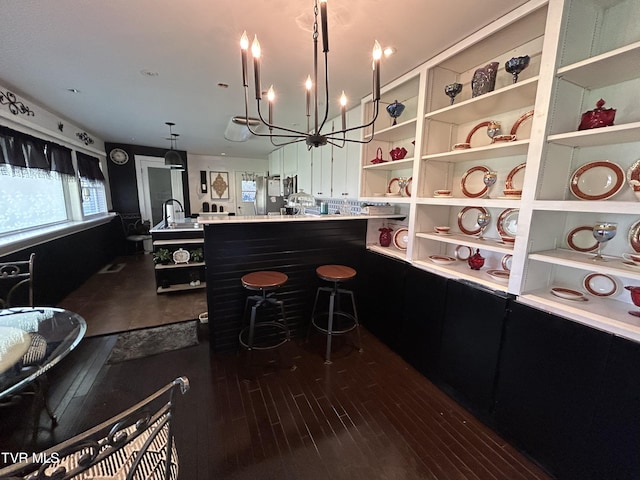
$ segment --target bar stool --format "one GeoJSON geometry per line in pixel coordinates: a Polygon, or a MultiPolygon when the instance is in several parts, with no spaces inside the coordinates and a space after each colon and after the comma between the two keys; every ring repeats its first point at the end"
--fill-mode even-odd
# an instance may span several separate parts
{"type": "Polygon", "coordinates": [[[249,350],[265,350],[275,348],[290,340],[290,332],[286,320],[283,301],[276,299],[275,292],[278,288],[287,282],[288,276],[284,273],[273,271],[257,271],[245,275],[240,279],[245,290],[260,292],[258,294],[247,296],[243,318],[247,317],[250,302],[254,302],[251,308],[251,313],[248,326],[242,329],[239,335],[239,341],[241,345],[249,350]],[[256,321],[258,309],[264,307],[272,307],[280,312],[280,317],[273,320],[256,321]],[[257,329],[268,330],[267,334],[263,335],[258,344],[254,343],[257,329]]]}
{"type": "MultiPolygon", "coordinates": [[[[339,287],[340,283],[350,280],[356,276],[356,270],[350,267],[342,265],[322,265],[316,269],[316,273],[320,279],[333,283],[332,287],[322,286],[318,287],[312,313],[311,325],[321,332],[326,334],[327,338],[325,364],[331,364],[331,348],[333,335],[341,335],[356,329],[359,343],[358,350],[362,352],[359,324],[353,291],[339,287]],[[324,312],[317,312],[317,306],[319,297],[321,292],[329,292],[329,304],[328,311],[324,312]],[[342,310],[340,303],[340,295],[347,295],[351,298],[352,312],[342,310]],[[327,317],[326,328],[318,323],[318,317],[327,317]]],[[[309,335],[308,331],[307,340],[309,335]]]]}

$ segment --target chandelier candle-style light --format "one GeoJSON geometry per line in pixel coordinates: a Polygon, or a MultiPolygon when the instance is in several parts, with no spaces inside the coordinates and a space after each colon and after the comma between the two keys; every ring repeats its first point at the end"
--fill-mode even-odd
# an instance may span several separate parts
{"type": "Polygon", "coordinates": [[[307,131],[301,131],[273,124],[275,95],[273,84],[267,91],[268,108],[266,121],[261,110],[262,92],[260,73],[260,63],[261,49],[256,35],[251,46],[257,111],[259,119],[269,129],[269,133],[258,132],[249,115],[248,51],[249,47],[249,39],[245,30],[240,40],[243,84],[245,95],[245,117],[247,129],[254,135],[270,138],[272,145],[279,146],[304,141],[309,149],[329,144],[342,148],[347,142],[368,143],[373,138],[373,134],[365,141],[350,139],[345,136],[347,132],[370,127],[375,128],[374,123],[378,115],[380,96],[380,65],[382,54],[382,49],[379,43],[375,40],[373,52],[373,87],[372,91],[373,107],[373,116],[369,123],[351,128],[346,128],[346,113],[347,99],[343,90],[339,100],[341,115],[341,130],[322,133],[329,113],[328,46],[327,0],[315,0],[313,34],[314,49],[313,78],[308,74],[305,84],[306,92],[306,105],[307,131]],[[322,48],[324,56],[324,76],[325,104],[324,114],[321,121],[318,105],[318,11],[320,15],[322,40],[322,48]],[[313,128],[311,124],[312,112],[314,117],[313,128]]]}

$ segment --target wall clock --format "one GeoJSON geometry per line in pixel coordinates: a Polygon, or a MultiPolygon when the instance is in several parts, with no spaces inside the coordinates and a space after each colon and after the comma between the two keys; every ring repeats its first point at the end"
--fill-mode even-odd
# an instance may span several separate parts
{"type": "Polygon", "coordinates": [[[112,162],[118,165],[123,165],[127,163],[129,159],[127,152],[121,149],[117,148],[111,150],[109,155],[112,162]]]}

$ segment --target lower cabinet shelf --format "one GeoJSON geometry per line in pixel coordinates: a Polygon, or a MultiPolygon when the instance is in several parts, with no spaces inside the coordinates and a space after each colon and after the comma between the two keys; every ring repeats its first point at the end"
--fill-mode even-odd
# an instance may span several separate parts
{"type": "Polygon", "coordinates": [[[187,283],[177,284],[170,285],[169,287],[157,287],[157,294],[163,293],[167,293],[181,291],[202,289],[206,289],[206,282],[201,281],[199,285],[191,285],[187,283]]]}

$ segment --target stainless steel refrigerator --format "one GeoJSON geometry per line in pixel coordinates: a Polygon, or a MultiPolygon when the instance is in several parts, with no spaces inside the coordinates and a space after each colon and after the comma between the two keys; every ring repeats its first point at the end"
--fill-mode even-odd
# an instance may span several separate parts
{"type": "Polygon", "coordinates": [[[256,184],[255,209],[257,215],[265,215],[271,212],[278,213],[285,203],[284,198],[281,194],[280,183],[280,177],[256,177],[256,184]]]}

